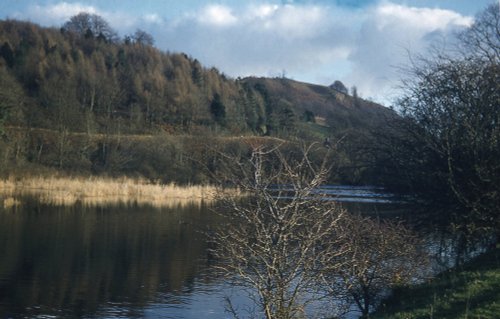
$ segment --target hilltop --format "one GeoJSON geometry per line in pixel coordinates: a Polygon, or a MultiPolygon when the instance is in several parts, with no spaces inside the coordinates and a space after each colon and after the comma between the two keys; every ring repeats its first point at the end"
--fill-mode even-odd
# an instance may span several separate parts
{"type": "Polygon", "coordinates": [[[329,127],[329,134],[335,134],[348,129],[365,130],[377,128],[387,120],[396,116],[395,112],[379,104],[365,100],[356,96],[352,96],[336,89],[331,86],[323,86],[314,84],[306,83],[284,78],[259,78],[251,77],[243,80],[243,83],[260,93],[264,98],[267,104],[274,105],[277,110],[289,108],[305,122],[314,122],[320,125],[329,127]]]}

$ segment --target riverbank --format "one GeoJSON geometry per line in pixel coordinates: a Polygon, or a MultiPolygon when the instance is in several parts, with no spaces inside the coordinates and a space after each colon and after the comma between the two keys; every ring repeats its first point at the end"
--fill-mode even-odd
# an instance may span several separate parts
{"type": "Polygon", "coordinates": [[[453,269],[443,273],[426,283],[415,286],[396,289],[390,298],[385,301],[371,318],[397,319],[462,318],[497,318],[500,313],[500,247],[477,257],[458,269],[453,269]]]}
{"type": "Polygon", "coordinates": [[[50,177],[36,176],[19,178],[11,177],[0,180],[0,202],[5,208],[21,205],[19,198],[27,196],[37,197],[42,203],[57,205],[72,205],[79,203],[87,206],[106,205],[125,203],[132,204],[145,204],[157,207],[168,206],[185,202],[192,202],[211,201],[215,193],[215,187],[195,185],[181,186],[174,184],[168,184],[152,183],[144,179],[123,177],[119,178],[91,177],[50,177]]]}

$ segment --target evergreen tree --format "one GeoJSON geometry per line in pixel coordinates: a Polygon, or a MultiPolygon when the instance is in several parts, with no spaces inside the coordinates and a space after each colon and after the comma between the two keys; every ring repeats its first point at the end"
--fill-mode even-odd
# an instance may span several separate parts
{"type": "Polygon", "coordinates": [[[211,103],[210,108],[212,114],[215,121],[219,124],[223,126],[227,123],[225,122],[226,116],[226,108],[221,99],[220,95],[216,93],[211,103]]]}

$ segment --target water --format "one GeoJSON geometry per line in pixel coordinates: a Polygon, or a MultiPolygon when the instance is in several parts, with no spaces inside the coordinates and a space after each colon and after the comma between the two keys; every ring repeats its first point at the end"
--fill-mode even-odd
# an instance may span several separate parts
{"type": "MultiPolygon", "coordinates": [[[[27,201],[20,208],[0,211],[0,318],[142,318],[217,319],[230,317],[224,310],[223,296],[231,294],[240,306],[247,304],[241,291],[228,286],[214,273],[212,262],[207,251],[207,239],[204,234],[220,218],[205,205],[191,205],[160,209],[122,206],[118,207],[87,208],[82,206],[60,207],[42,205],[35,201],[27,201]]],[[[365,199],[358,202],[350,201],[351,209],[373,209],[387,203],[385,195],[377,196],[373,190],[359,189],[365,199]]],[[[344,187],[341,195],[353,198],[347,192],[344,187]]],[[[335,187],[326,190],[333,192],[335,187]]]]}
{"type": "Polygon", "coordinates": [[[340,202],[366,203],[370,204],[377,203],[388,203],[392,204],[400,201],[400,199],[393,194],[385,192],[383,188],[379,187],[367,186],[357,186],[333,185],[331,186],[324,186],[318,189],[318,193],[319,192],[328,196],[327,197],[333,200],[340,202]]]}
{"type": "MultiPolygon", "coordinates": [[[[24,206],[21,211],[1,213],[0,229],[0,317],[34,317],[38,315],[89,317],[143,317],[149,313],[157,313],[159,305],[166,305],[165,313],[176,314],[169,318],[186,318],[179,309],[189,310],[194,290],[201,293],[193,302],[204,303],[201,292],[209,290],[217,283],[217,279],[210,276],[206,242],[202,231],[214,220],[206,206],[177,207],[163,210],[134,207],[120,207],[93,209],[78,207],[65,208],[45,206],[32,203],[24,206]]],[[[215,316],[206,318],[221,318],[215,316]]]]}

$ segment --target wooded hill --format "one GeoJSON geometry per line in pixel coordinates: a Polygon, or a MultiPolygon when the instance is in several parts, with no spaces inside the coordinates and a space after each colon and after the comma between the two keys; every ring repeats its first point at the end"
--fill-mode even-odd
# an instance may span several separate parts
{"type": "Polygon", "coordinates": [[[162,52],[148,43],[127,37],[123,40],[90,30],[80,33],[68,28],[44,28],[29,22],[9,20],[0,22],[0,130],[2,134],[2,169],[22,163],[54,167],[58,169],[100,172],[135,172],[151,177],[158,177],[159,167],[153,167],[165,158],[153,160],[147,169],[137,169],[144,150],[133,149],[160,135],[172,141],[176,137],[175,159],[186,150],[181,138],[216,136],[271,136],[288,140],[296,138],[321,141],[326,137],[342,136],[347,132],[367,132],[374,129],[387,118],[396,116],[391,110],[330,87],[302,83],[284,78],[257,78],[231,79],[216,69],[203,67],[196,59],[181,53],[162,52]],[[113,155],[113,149],[123,155],[113,155]]]}

